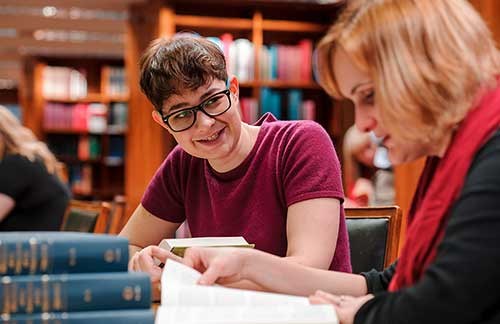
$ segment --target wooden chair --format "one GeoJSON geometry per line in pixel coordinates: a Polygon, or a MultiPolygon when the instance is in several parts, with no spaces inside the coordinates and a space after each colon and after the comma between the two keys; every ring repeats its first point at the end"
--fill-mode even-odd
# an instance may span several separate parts
{"type": "Polygon", "coordinates": [[[106,233],[109,225],[110,211],[111,206],[108,202],[96,201],[88,201],[76,200],[72,199],[70,202],[65,213],[61,228],[61,231],[74,231],[81,232],[102,233],[106,233]]]}
{"type": "Polygon", "coordinates": [[[398,252],[402,217],[402,210],[397,206],[388,206],[386,207],[373,207],[345,208],[346,221],[349,235],[353,273],[359,273],[373,269],[382,270],[396,260],[398,256],[398,252]]]}
{"type": "Polygon", "coordinates": [[[127,220],[126,213],[126,200],[125,196],[121,195],[116,195],[113,200],[111,204],[110,218],[109,227],[107,232],[111,234],[118,234],[121,230],[125,224],[127,220]]]}

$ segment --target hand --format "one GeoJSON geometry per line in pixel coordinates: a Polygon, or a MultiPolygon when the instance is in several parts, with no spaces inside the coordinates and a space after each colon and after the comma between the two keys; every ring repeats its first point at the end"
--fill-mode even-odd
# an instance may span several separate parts
{"type": "Polygon", "coordinates": [[[165,263],[167,259],[172,259],[178,262],[182,262],[182,258],[170,252],[156,246],[149,246],[137,252],[136,252],[129,262],[129,270],[132,271],[147,272],[150,276],[151,282],[154,284],[160,282],[162,270],[154,259],[158,259],[161,263],[165,263]]]}
{"type": "Polygon", "coordinates": [[[228,284],[239,281],[243,279],[241,274],[244,268],[244,259],[243,254],[245,249],[229,248],[193,248],[186,249],[186,251],[182,262],[202,273],[198,283],[204,285],[210,285],[216,282],[222,284],[228,284]]]}
{"type": "Polygon", "coordinates": [[[360,307],[369,300],[375,297],[371,294],[359,297],[345,296],[339,296],[327,293],[323,291],[316,291],[315,294],[310,296],[309,299],[312,304],[331,304],[335,307],[340,324],[351,324],[354,322],[354,318],[360,307]]]}

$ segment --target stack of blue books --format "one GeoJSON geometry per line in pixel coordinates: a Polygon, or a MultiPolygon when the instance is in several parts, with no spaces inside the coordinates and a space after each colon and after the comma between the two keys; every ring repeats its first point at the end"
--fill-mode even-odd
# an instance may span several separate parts
{"type": "Polygon", "coordinates": [[[154,324],[154,315],[151,309],[151,288],[150,279],[146,274],[127,272],[128,256],[128,240],[117,236],[85,233],[65,232],[11,232],[0,234],[0,273],[1,277],[0,290],[0,322],[22,324],[81,324],[85,323],[100,324],[154,324]]]}

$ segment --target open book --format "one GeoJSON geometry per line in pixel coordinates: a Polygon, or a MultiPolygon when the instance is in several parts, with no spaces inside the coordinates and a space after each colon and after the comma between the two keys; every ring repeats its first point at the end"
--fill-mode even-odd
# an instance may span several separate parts
{"type": "Polygon", "coordinates": [[[276,324],[339,324],[333,305],[310,305],[308,299],[304,297],[237,289],[216,286],[202,286],[196,284],[201,275],[195,270],[169,259],[166,263],[162,276],[161,285],[161,305],[157,310],[155,324],[276,324]]]}
{"type": "Polygon", "coordinates": [[[189,247],[233,247],[246,247],[253,248],[255,244],[249,244],[243,237],[239,236],[232,237],[202,237],[190,238],[168,239],[163,239],[158,246],[171,252],[181,257],[183,257],[185,250],[189,247]]]}

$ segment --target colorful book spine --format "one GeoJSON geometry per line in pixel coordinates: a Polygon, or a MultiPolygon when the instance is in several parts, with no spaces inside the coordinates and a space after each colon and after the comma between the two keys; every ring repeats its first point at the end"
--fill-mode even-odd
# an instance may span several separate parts
{"type": "Polygon", "coordinates": [[[150,309],[137,309],[135,310],[123,310],[101,311],[75,312],[48,313],[26,314],[11,315],[3,314],[0,317],[0,323],[21,324],[98,324],[154,324],[154,312],[150,309]]]}
{"type": "Polygon", "coordinates": [[[69,312],[126,309],[150,308],[151,298],[151,283],[148,275],[144,273],[110,272],[108,273],[90,273],[47,275],[5,276],[1,277],[0,292],[0,305],[2,314],[26,314],[56,312],[69,312]]]}
{"type": "Polygon", "coordinates": [[[41,232],[9,232],[0,234],[0,276],[15,275],[69,273],[110,272],[127,271],[128,259],[128,239],[110,235],[85,233],[41,232]]]}

